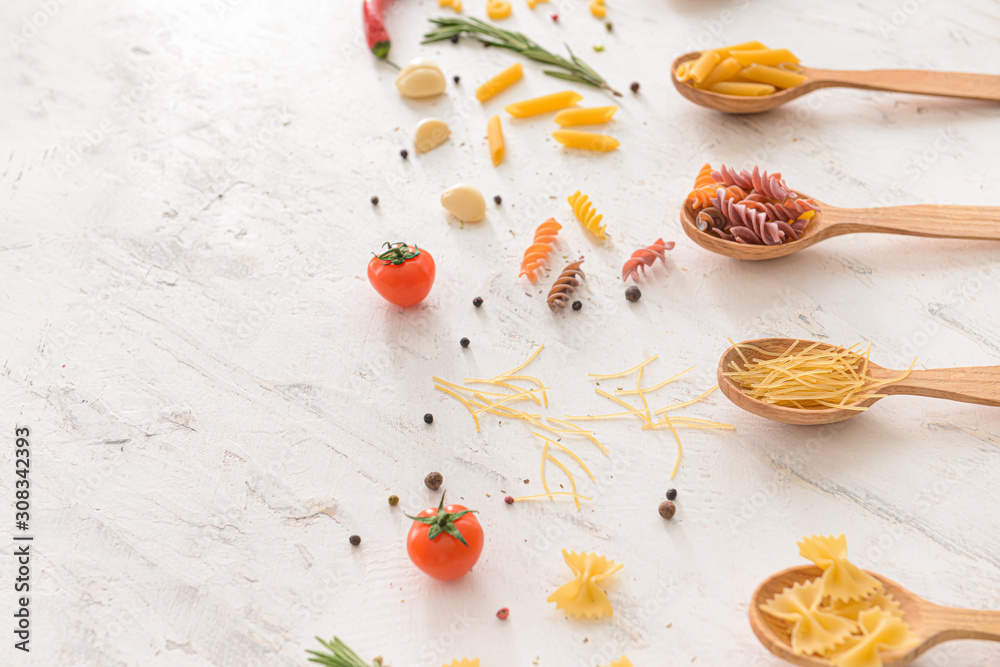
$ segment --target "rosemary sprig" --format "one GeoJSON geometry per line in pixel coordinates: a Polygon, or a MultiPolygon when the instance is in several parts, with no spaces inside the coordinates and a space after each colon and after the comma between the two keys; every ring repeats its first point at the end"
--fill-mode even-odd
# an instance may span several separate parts
{"type": "Polygon", "coordinates": [[[606,90],[617,96],[622,94],[609,86],[606,81],[567,47],[569,59],[549,52],[521,33],[501,29],[475,18],[447,17],[429,19],[437,28],[424,35],[423,44],[447,40],[455,36],[466,35],[492,47],[507,49],[518,53],[529,59],[559,69],[548,69],[543,72],[554,77],[587,85],[606,90]]]}
{"type": "Polygon", "coordinates": [[[351,649],[336,636],[332,641],[326,641],[317,636],[316,638],[330,653],[307,650],[313,657],[308,658],[309,661],[328,667],[381,667],[381,659],[377,659],[372,663],[366,663],[351,649]]]}

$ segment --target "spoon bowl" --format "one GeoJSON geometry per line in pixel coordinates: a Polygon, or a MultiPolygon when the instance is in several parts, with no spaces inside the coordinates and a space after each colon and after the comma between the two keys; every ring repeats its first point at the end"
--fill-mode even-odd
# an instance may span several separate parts
{"type": "Polygon", "coordinates": [[[992,101],[1000,101],[1000,76],[996,75],[910,70],[843,71],[801,67],[797,71],[807,77],[801,84],[763,96],[749,97],[722,94],[700,89],[678,79],[676,73],[678,65],[700,57],[700,52],[692,52],[677,57],[671,67],[671,78],[677,91],[687,99],[701,106],[732,114],[754,114],[768,111],[818,89],[830,87],[841,87],[992,101]]]}
{"type": "MultiPolygon", "coordinates": [[[[921,643],[917,646],[906,650],[881,652],[884,664],[899,667],[908,664],[937,644],[954,639],[976,639],[1000,641],[1000,611],[980,611],[940,606],[929,602],[889,579],[874,572],[869,572],[899,604],[904,614],[903,618],[921,643]]],[[[823,570],[811,565],[790,568],[777,573],[762,582],[753,593],[749,608],[749,620],[755,635],[771,653],[791,663],[805,667],[829,667],[832,663],[824,658],[808,655],[798,655],[793,652],[790,641],[790,624],[763,612],[759,606],[796,583],[804,583],[821,575],[823,570]]]]}
{"type": "MultiPolygon", "coordinates": [[[[972,367],[905,371],[888,369],[869,360],[867,373],[875,381],[891,380],[888,384],[880,386],[876,392],[881,396],[868,398],[849,404],[856,408],[868,408],[885,395],[911,395],[938,398],[990,406],[1000,407],[1000,366],[972,367]]],[[[773,421],[801,425],[815,425],[839,422],[864,413],[859,410],[839,407],[799,408],[771,404],[748,396],[739,385],[723,373],[731,370],[731,363],[736,363],[739,368],[746,368],[735,346],[730,346],[721,356],[717,372],[717,379],[721,392],[737,406],[749,412],[773,421]]],[[[751,345],[768,352],[779,354],[790,349],[797,352],[817,342],[785,338],[765,338],[745,341],[737,345],[751,345]]],[[[840,350],[839,346],[818,342],[819,349],[840,350]]],[[[749,358],[756,354],[752,350],[745,353],[749,358]]]]}

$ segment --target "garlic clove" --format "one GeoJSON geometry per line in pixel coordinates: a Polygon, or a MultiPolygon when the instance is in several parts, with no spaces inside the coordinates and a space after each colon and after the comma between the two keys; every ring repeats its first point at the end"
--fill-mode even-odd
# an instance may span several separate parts
{"type": "Polygon", "coordinates": [[[416,98],[422,98],[435,96],[445,92],[446,85],[444,75],[436,63],[427,59],[419,58],[412,61],[400,70],[395,82],[400,94],[405,97],[416,98]]]}
{"type": "Polygon", "coordinates": [[[454,216],[462,222],[476,222],[482,220],[486,213],[486,205],[484,197],[479,190],[469,184],[458,184],[444,192],[441,197],[441,205],[454,216]]]}
{"type": "Polygon", "coordinates": [[[436,118],[426,118],[419,123],[416,128],[414,143],[417,153],[425,153],[430,151],[444,143],[449,137],[451,132],[447,123],[440,119],[436,118]]]}

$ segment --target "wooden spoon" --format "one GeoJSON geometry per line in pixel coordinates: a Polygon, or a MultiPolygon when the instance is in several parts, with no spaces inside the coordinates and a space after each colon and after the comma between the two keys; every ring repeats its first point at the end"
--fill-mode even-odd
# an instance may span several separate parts
{"type": "MultiPolygon", "coordinates": [[[[912,371],[904,378],[879,387],[876,393],[890,395],[914,395],[1000,407],[1000,366],[986,366],[912,371]]],[[[737,384],[723,372],[731,370],[730,362],[735,362],[741,369],[745,365],[734,347],[729,347],[721,357],[717,372],[717,380],[722,393],[740,408],[767,419],[790,424],[809,425],[833,423],[845,420],[862,413],[861,411],[842,408],[795,408],[770,404],[747,396],[737,384]]],[[[783,353],[797,341],[787,338],[766,338],[746,341],[740,345],[753,345],[769,352],[783,353]]],[[[902,377],[906,371],[888,369],[869,361],[869,375],[877,381],[902,377]]],[[[881,399],[870,398],[851,404],[856,407],[868,407],[881,399]]],[[[795,352],[811,345],[813,341],[799,340],[795,352]]],[[[821,343],[820,349],[841,349],[837,346],[821,343]]],[[[743,352],[749,357],[754,353],[743,352]]]]}
{"type": "Polygon", "coordinates": [[[878,233],[941,238],[976,240],[1000,240],[1000,207],[925,205],[917,205],[852,209],[835,207],[812,198],[819,210],[797,240],[775,245],[753,245],[723,239],[710,231],[700,231],[696,225],[697,212],[687,203],[682,207],[680,218],[685,233],[696,243],[707,250],[736,259],[761,260],[778,258],[804,249],[829,238],[852,233],[878,233]]]}
{"type": "MultiPolygon", "coordinates": [[[[971,639],[1000,641],[1000,611],[980,611],[940,606],[927,601],[892,581],[874,572],[868,572],[883,584],[885,591],[895,599],[904,613],[903,619],[921,642],[917,647],[903,651],[881,652],[884,664],[900,667],[910,663],[929,649],[942,642],[959,639],[971,639]]],[[[824,658],[794,654],[790,644],[789,624],[763,612],[759,606],[795,583],[803,583],[821,575],[823,570],[814,566],[803,566],[788,569],[773,575],[760,584],[753,594],[749,610],[750,624],[756,636],[768,650],[777,656],[794,664],[809,667],[830,666],[831,662],[824,658]]]]}
{"type": "Polygon", "coordinates": [[[800,73],[808,77],[803,83],[788,89],[779,90],[772,94],[758,97],[745,97],[721,94],[699,89],[689,83],[677,80],[676,71],[679,65],[700,56],[700,52],[691,52],[677,58],[671,68],[671,77],[676,89],[687,99],[702,106],[733,114],[749,114],[767,111],[820,88],[839,87],[961,98],[990,101],[1000,101],[1000,76],[996,75],[912,70],[887,70],[853,71],[827,70],[802,67],[800,73]]]}

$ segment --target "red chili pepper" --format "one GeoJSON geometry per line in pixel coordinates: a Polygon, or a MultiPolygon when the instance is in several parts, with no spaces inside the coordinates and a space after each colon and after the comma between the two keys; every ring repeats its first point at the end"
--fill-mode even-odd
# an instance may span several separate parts
{"type": "Polygon", "coordinates": [[[391,0],[364,0],[363,9],[363,19],[367,44],[375,56],[384,60],[388,57],[391,45],[390,38],[385,26],[383,15],[387,6],[391,0]]]}

